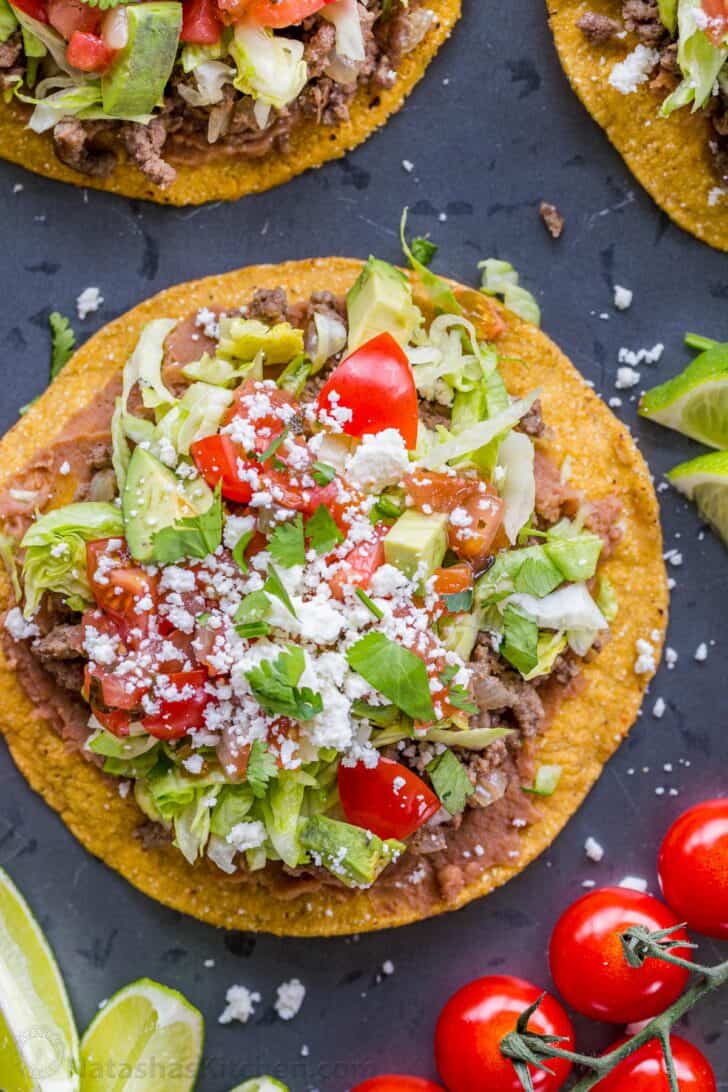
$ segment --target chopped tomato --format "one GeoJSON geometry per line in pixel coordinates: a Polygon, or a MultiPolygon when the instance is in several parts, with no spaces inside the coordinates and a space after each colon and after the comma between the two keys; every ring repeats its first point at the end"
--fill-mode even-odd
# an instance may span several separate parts
{"type": "Polygon", "coordinates": [[[180,38],[182,42],[194,44],[214,44],[219,40],[222,30],[222,23],[219,19],[215,0],[183,0],[183,17],[180,38]]]}
{"type": "Polygon", "coordinates": [[[390,528],[384,524],[376,524],[373,529],[373,537],[353,547],[342,561],[341,566],[328,581],[334,598],[343,601],[345,586],[367,588],[375,571],[384,563],[384,551],[383,540],[390,528]]]}
{"type": "Polygon", "coordinates": [[[109,65],[115,54],[114,50],[110,49],[99,35],[89,32],[77,30],[72,35],[67,46],[66,55],[67,60],[70,65],[82,71],[89,72],[99,72],[105,70],[109,65]]]}
{"type": "Polygon", "coordinates": [[[341,531],[346,534],[355,516],[361,513],[364,500],[364,495],[353,486],[342,483],[338,478],[333,480],[325,486],[316,486],[306,492],[307,499],[303,510],[305,514],[311,515],[323,504],[326,508],[341,531]]]}
{"type": "Polygon", "coordinates": [[[504,507],[503,501],[489,485],[486,491],[475,492],[466,500],[451,511],[448,535],[450,548],[460,557],[472,562],[476,567],[484,561],[492,551],[494,540],[502,522],[504,507]]]}
{"type": "Polygon", "coordinates": [[[472,567],[467,561],[463,561],[449,567],[436,569],[433,574],[434,581],[432,590],[439,596],[439,610],[448,611],[448,606],[443,597],[463,594],[472,590],[474,582],[474,575],[472,567]]]}
{"type": "Polygon", "coordinates": [[[404,480],[407,493],[416,507],[421,510],[426,504],[437,512],[448,513],[473,494],[478,479],[433,471],[418,470],[404,480]]]}
{"type": "Polygon", "coordinates": [[[235,737],[235,731],[231,725],[226,724],[223,728],[221,739],[216,748],[217,757],[224,771],[226,781],[238,781],[245,779],[250,753],[252,748],[252,744],[240,744],[235,737]]]}
{"type": "Polygon", "coordinates": [[[211,435],[194,442],[190,448],[190,453],[200,473],[208,485],[213,489],[221,482],[222,495],[227,499],[239,503],[248,503],[252,497],[252,489],[250,483],[241,480],[238,473],[238,461],[241,457],[240,450],[228,435],[211,435]]]}
{"type": "Polygon", "coordinates": [[[105,672],[99,675],[101,687],[101,694],[105,705],[120,710],[131,710],[138,707],[144,694],[148,692],[151,680],[146,680],[135,677],[130,679],[116,673],[105,672]]]}
{"type": "Polygon", "coordinates": [[[299,23],[325,6],[333,0],[251,0],[248,5],[248,14],[251,20],[262,26],[273,28],[283,28],[299,23]]]}
{"type": "Polygon", "coordinates": [[[411,450],[416,447],[419,417],[417,394],[411,365],[404,350],[390,334],[385,332],[375,337],[354,351],[336,367],[320,392],[317,403],[317,409],[335,417],[337,408],[350,411],[349,419],[340,421],[346,435],[357,436],[378,433],[391,428],[399,431],[407,448],[411,450]]]}
{"type": "Polygon", "coordinates": [[[146,632],[149,625],[149,617],[157,602],[156,581],[140,567],[130,562],[125,542],[121,539],[99,539],[86,544],[88,579],[97,605],[119,624],[146,632]]]}
{"type": "Polygon", "coordinates": [[[289,718],[282,716],[277,718],[268,728],[267,733],[268,748],[275,758],[280,768],[284,766],[284,759],[291,751],[296,749],[300,735],[300,725],[289,718]]]}
{"type": "Polygon", "coordinates": [[[339,765],[338,785],[341,804],[347,820],[354,825],[367,829],[384,839],[392,838],[403,839],[411,835],[440,809],[440,800],[423,781],[407,767],[392,760],[381,758],[376,766],[371,768],[360,762],[353,766],[339,765]]]}
{"type": "Polygon", "coordinates": [[[728,30],[728,5],[725,0],[702,0],[702,7],[705,14],[708,18],[708,23],[705,29],[705,33],[715,47],[723,47],[728,30]]]}
{"type": "Polygon", "coordinates": [[[103,728],[119,738],[126,738],[130,733],[130,727],[131,721],[130,714],[124,710],[104,710],[92,706],[92,712],[103,728]]]}
{"type": "Polygon", "coordinates": [[[48,0],[47,15],[49,24],[60,33],[68,42],[76,31],[95,31],[100,23],[101,15],[99,9],[79,0],[48,0]]]}
{"type": "Polygon", "coordinates": [[[236,390],[233,402],[223,418],[223,424],[227,424],[236,419],[247,420],[254,427],[256,435],[253,449],[259,454],[264,452],[286,427],[286,418],[300,409],[291,394],[278,388],[267,388],[259,389],[258,381],[248,380],[236,390]],[[261,413],[258,403],[264,400],[268,402],[271,410],[261,413]],[[283,407],[291,407],[284,411],[283,407]]]}
{"type": "Polygon", "coordinates": [[[169,740],[181,738],[191,730],[204,727],[204,710],[213,699],[205,690],[204,685],[207,679],[207,672],[202,669],[172,673],[164,680],[163,687],[166,692],[171,686],[179,696],[168,696],[160,698],[158,711],[143,718],[142,725],[149,734],[157,738],[169,740]]]}
{"type": "Polygon", "coordinates": [[[44,23],[48,23],[48,12],[45,4],[40,0],[13,0],[14,6],[26,14],[40,22],[44,23]]]}

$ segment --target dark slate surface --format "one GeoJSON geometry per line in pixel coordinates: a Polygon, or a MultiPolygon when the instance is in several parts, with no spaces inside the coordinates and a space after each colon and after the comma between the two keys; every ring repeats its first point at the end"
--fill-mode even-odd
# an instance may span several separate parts
{"type": "MultiPolygon", "coordinates": [[[[0,164],[0,218],[3,225],[3,304],[0,325],[1,427],[12,425],[18,408],[45,386],[48,359],[47,314],[53,307],[72,315],[77,294],[91,283],[106,297],[101,311],[76,325],[83,337],[145,296],[174,282],[251,263],[334,253],[398,259],[397,225],[402,205],[410,204],[412,230],[432,232],[441,245],[437,266],[463,281],[474,281],[476,261],[490,254],[510,258],[542,301],[545,327],[605,396],[613,395],[618,347],[667,346],[660,366],[642,369],[646,386],[677,371],[687,359],[681,339],[686,328],[728,340],[726,258],[679,231],[650,202],[570,92],[558,66],[541,4],[519,0],[505,7],[466,0],[463,22],[404,111],[357,153],[273,192],[232,205],[173,211],[55,184],[0,164]],[[565,236],[554,244],[536,214],[541,197],[557,203],[567,219],[565,236]],[[634,306],[622,315],[611,306],[614,282],[634,288],[634,306]],[[402,167],[403,158],[416,164],[410,175],[402,167]]],[[[548,985],[545,950],[550,928],[585,878],[608,883],[629,874],[644,876],[655,890],[654,858],[662,831],[682,807],[726,788],[727,738],[722,663],[728,638],[726,551],[674,494],[661,494],[667,545],[681,549],[669,641],[681,657],[673,672],[661,667],[643,716],[577,816],[551,849],[506,889],[447,918],[358,940],[296,941],[218,932],[156,905],[84,852],[44,803],[27,789],[4,749],[0,750],[0,860],[32,902],[58,955],[82,1029],[102,1000],[136,976],[149,975],[182,990],[206,1015],[208,1039],[200,1092],[224,1092],[245,1075],[274,1071],[298,1091],[342,1092],[357,1081],[387,1069],[434,1075],[431,1041],[437,1013],[450,992],[477,974],[509,970],[548,985]],[[263,994],[263,1002],[249,1026],[220,1027],[216,1021],[231,983],[243,983],[263,994]],[[296,1020],[284,1025],[271,1008],[278,982],[300,976],[309,993],[296,1020]],[[602,865],[587,863],[582,844],[591,833],[607,848],[602,865]],[[706,664],[692,662],[701,641],[714,641],[706,664]],[[662,721],[649,713],[657,695],[669,703],[662,721]],[[394,961],[395,975],[377,980],[386,959],[394,961]]],[[[627,393],[621,414],[635,432],[656,476],[699,449],[676,435],[639,422],[627,393]]],[[[692,1016],[688,1033],[726,1074],[728,1004],[719,998],[692,1016]]],[[[614,1034],[607,1028],[579,1024],[585,1047],[604,1047],[614,1034]]],[[[718,958],[717,945],[707,944],[705,959],[718,958]]]]}

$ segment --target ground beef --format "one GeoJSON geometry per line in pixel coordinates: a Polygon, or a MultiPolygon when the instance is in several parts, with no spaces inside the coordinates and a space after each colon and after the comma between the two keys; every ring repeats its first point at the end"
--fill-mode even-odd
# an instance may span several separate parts
{"type": "Polygon", "coordinates": [[[641,42],[651,47],[658,47],[668,40],[669,35],[660,18],[658,3],[654,0],[623,0],[622,12],[624,24],[627,30],[634,32],[641,42]]]}
{"type": "Polygon", "coordinates": [[[52,131],[52,135],[55,153],[60,161],[80,173],[95,177],[107,178],[114,168],[117,162],[115,154],[107,149],[96,147],[93,138],[102,130],[98,122],[82,122],[74,118],[68,118],[57,122],[52,131]]]}
{"type": "Polygon", "coordinates": [[[256,291],[248,307],[248,314],[250,318],[254,318],[270,324],[275,324],[288,321],[289,314],[287,296],[284,288],[278,287],[274,289],[260,289],[256,291]]]}
{"type": "Polygon", "coordinates": [[[6,41],[0,44],[0,70],[4,70],[11,69],[16,63],[22,52],[23,45],[20,33],[16,32],[6,41]]]}
{"type": "Polygon", "coordinates": [[[40,637],[33,641],[33,651],[40,661],[45,664],[49,661],[64,661],[83,658],[83,628],[80,624],[66,623],[56,624],[45,636],[40,637]]]}
{"type": "Polygon", "coordinates": [[[544,710],[535,685],[526,681],[514,671],[493,651],[489,635],[481,634],[472,655],[472,671],[471,692],[478,711],[471,720],[471,728],[487,728],[506,720],[525,737],[533,736],[543,728],[544,710]]]}
{"type": "Polygon", "coordinates": [[[416,48],[425,36],[432,23],[432,13],[425,8],[413,6],[409,9],[405,7],[398,7],[391,17],[378,24],[375,30],[375,38],[385,53],[391,65],[396,66],[404,56],[416,48]]]}
{"type": "Polygon", "coordinates": [[[122,133],[126,150],[142,171],[153,183],[161,188],[166,188],[176,179],[176,170],[161,157],[161,151],[166,141],[167,135],[166,127],[162,118],[156,116],[149,124],[125,123],[122,129],[122,133]]]}
{"type": "Polygon", "coordinates": [[[540,399],[536,399],[529,411],[521,418],[518,426],[521,431],[532,437],[541,437],[547,429],[543,419],[542,411],[542,407],[540,399]]]}
{"type": "Polygon", "coordinates": [[[615,20],[603,15],[592,12],[586,12],[577,22],[577,26],[588,40],[596,44],[602,44],[613,38],[621,29],[620,24],[615,20]]]}
{"type": "Polygon", "coordinates": [[[556,206],[545,201],[541,201],[539,209],[540,216],[548,232],[554,239],[558,239],[563,232],[565,224],[564,218],[556,206]]]}
{"type": "Polygon", "coordinates": [[[332,23],[324,21],[318,24],[306,41],[304,49],[304,57],[308,65],[309,78],[316,78],[322,75],[330,62],[331,55],[334,51],[336,42],[336,30],[332,23]]]}
{"type": "Polygon", "coordinates": [[[449,428],[451,423],[449,411],[446,407],[434,402],[426,402],[424,401],[420,403],[420,419],[427,428],[434,430],[440,426],[449,428]]]}

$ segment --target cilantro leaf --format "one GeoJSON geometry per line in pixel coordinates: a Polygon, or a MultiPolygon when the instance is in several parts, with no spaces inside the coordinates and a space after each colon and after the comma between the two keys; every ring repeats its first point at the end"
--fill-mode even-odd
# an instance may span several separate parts
{"type": "Polygon", "coordinates": [[[285,522],[277,526],[271,535],[268,545],[269,552],[275,562],[285,568],[305,564],[305,546],[302,515],[298,513],[294,520],[285,522]]]}
{"type": "Polygon", "coordinates": [[[314,513],[306,523],[306,535],[309,539],[311,547],[319,554],[326,554],[343,541],[343,536],[341,532],[324,504],[320,504],[314,513]]]}
{"type": "Polygon", "coordinates": [[[253,536],[254,532],[250,530],[241,535],[238,541],[232,550],[232,556],[234,560],[239,566],[242,572],[246,574],[249,568],[245,557],[245,551],[253,536]]]}
{"type": "Polygon", "coordinates": [[[281,432],[276,436],[265,450],[261,453],[253,453],[253,457],[257,460],[262,463],[267,461],[273,457],[290,432],[289,426],[285,426],[281,432]]]}
{"type": "Polygon", "coordinates": [[[432,703],[427,672],[424,662],[411,651],[380,633],[370,633],[350,647],[346,654],[349,665],[371,685],[412,718],[419,721],[430,722],[436,719],[432,703]]]}
{"type": "Polygon", "coordinates": [[[504,610],[504,639],[499,651],[501,655],[523,675],[527,675],[538,663],[538,627],[536,622],[528,618],[510,605],[504,610]]]}
{"type": "Polygon", "coordinates": [[[370,611],[372,615],[378,619],[382,619],[384,615],[383,611],[378,607],[364,590],[360,587],[356,587],[355,593],[366,608],[370,611]]]}
{"type": "Polygon", "coordinates": [[[222,505],[220,489],[218,485],[211,506],[203,513],[175,521],[172,526],[163,528],[152,537],[153,549],[152,559],[157,562],[166,564],[175,562],[184,558],[204,558],[215,551],[222,541],[222,505]]]}
{"type": "Polygon", "coordinates": [[[411,240],[410,249],[413,257],[424,266],[429,266],[438,250],[438,245],[433,243],[428,237],[416,237],[411,240]]]}
{"type": "Polygon", "coordinates": [[[440,680],[444,686],[449,688],[448,699],[450,703],[454,708],[459,709],[469,714],[473,715],[478,712],[478,708],[473,701],[466,687],[453,681],[458,672],[459,668],[453,665],[449,665],[438,674],[440,680]]]}
{"type": "Polygon", "coordinates": [[[442,596],[446,609],[449,613],[458,613],[470,611],[473,601],[473,588],[458,593],[446,594],[442,596]]]}
{"type": "Polygon", "coordinates": [[[76,341],[76,337],[68,319],[57,311],[52,311],[49,316],[52,343],[50,373],[51,380],[55,378],[72,356],[76,341]]]}
{"type": "Polygon", "coordinates": [[[266,793],[269,782],[277,777],[278,770],[275,758],[267,749],[262,740],[255,740],[252,745],[246,770],[246,779],[255,797],[262,798],[266,793]]]}
{"type": "Polygon", "coordinates": [[[474,788],[463,765],[450,750],[445,750],[442,754],[431,761],[426,768],[432,782],[433,787],[445,809],[452,815],[460,814],[464,810],[467,798],[474,792],[474,788]]]}
{"type": "Polygon", "coordinates": [[[390,727],[399,721],[401,717],[401,713],[394,704],[377,706],[358,698],[351,705],[351,716],[366,719],[378,727],[390,727]]]}
{"type": "Polygon", "coordinates": [[[239,636],[246,638],[266,635],[271,629],[265,620],[270,612],[271,603],[268,597],[262,589],[248,594],[240,603],[234,616],[235,629],[239,636]]]}
{"type": "Polygon", "coordinates": [[[298,688],[297,684],[305,668],[305,660],[303,651],[299,646],[289,645],[287,651],[281,652],[275,660],[265,660],[245,673],[254,696],[264,710],[271,715],[278,714],[302,721],[308,720],[323,710],[323,702],[320,694],[313,691],[309,687],[298,688]]]}
{"type": "Polygon", "coordinates": [[[316,461],[313,465],[311,473],[316,484],[323,487],[329,484],[336,476],[336,472],[335,468],[325,463],[316,461]]]}
{"type": "Polygon", "coordinates": [[[298,618],[289,595],[286,589],[273,565],[269,565],[268,572],[268,577],[263,587],[263,590],[279,599],[294,618],[298,618]]]}

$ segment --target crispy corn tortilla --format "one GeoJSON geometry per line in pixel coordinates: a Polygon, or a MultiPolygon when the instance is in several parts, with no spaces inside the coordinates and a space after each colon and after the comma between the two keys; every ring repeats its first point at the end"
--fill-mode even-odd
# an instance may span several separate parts
{"type": "Polygon", "coordinates": [[[617,0],[548,0],[549,19],[562,65],[575,91],[591,115],[605,131],[636,177],[656,202],[678,225],[717,249],[728,250],[728,195],[718,196],[719,182],[711,165],[707,143],[711,126],[703,113],[691,114],[689,107],[681,109],[662,119],[658,112],[667,91],[652,90],[647,82],[625,96],[608,83],[608,74],[639,42],[633,34],[601,44],[589,42],[576,25],[583,14],[593,12],[614,18],[621,10],[617,0]]]}
{"type": "MultiPolygon", "coordinates": [[[[647,468],[627,429],[615,418],[560,351],[542,332],[518,318],[478,292],[454,286],[464,307],[485,337],[505,319],[507,331],[498,339],[504,377],[512,394],[521,395],[540,386],[546,421],[556,434],[548,449],[559,463],[568,455],[571,460],[571,481],[595,499],[616,492],[623,505],[624,536],[603,570],[618,592],[620,608],[608,643],[594,661],[584,666],[587,687],[564,703],[538,745],[538,762],[561,764],[564,772],[555,794],[538,802],[539,820],[523,831],[519,859],[489,870],[462,891],[455,906],[462,905],[506,882],[547,848],[583,799],[634,720],[650,676],[634,674],[636,640],[647,636],[659,655],[667,619],[667,589],[657,502],[647,468]]],[[[216,926],[291,935],[337,935],[400,925],[455,907],[442,901],[418,907],[414,891],[378,896],[376,884],[369,892],[342,892],[325,889],[283,902],[255,883],[235,883],[205,860],[193,868],[171,844],[147,849],[131,834],[141,821],[134,800],[119,797],[116,779],[108,778],[79,754],[68,752],[58,735],[37,716],[5,659],[0,654],[1,727],[16,764],[87,849],[152,898],[216,926]]],[[[143,303],[99,331],[78,352],[36,404],[0,442],[0,462],[6,477],[23,468],[37,451],[53,442],[64,422],[90,402],[128,358],[146,321],[160,317],[181,317],[210,304],[236,306],[258,287],[284,286],[292,301],[306,299],[317,289],[345,294],[362,268],[359,261],[335,258],[254,267],[173,287],[143,303]]],[[[69,483],[64,482],[58,504],[68,501],[69,483]]],[[[1,605],[7,605],[10,589],[4,578],[1,605]]]]}
{"type": "Polygon", "coordinates": [[[433,25],[415,50],[403,58],[397,69],[397,80],[392,88],[371,92],[365,87],[360,88],[352,102],[349,120],[334,127],[322,125],[307,119],[292,130],[288,154],[271,153],[260,159],[239,159],[233,156],[221,156],[194,166],[169,160],[177,169],[177,179],[168,189],[162,190],[145,177],[136,165],[122,158],[110,177],[102,179],[80,174],[63,164],[55,155],[50,133],[37,134],[26,128],[28,112],[16,103],[0,104],[0,155],[39,174],[80,186],[176,206],[196,205],[211,201],[234,200],[251,193],[262,192],[287,181],[306,170],[342,156],[361,143],[400,109],[440,47],[449,36],[461,13],[461,0],[429,0],[428,7],[436,15],[433,25]]]}

